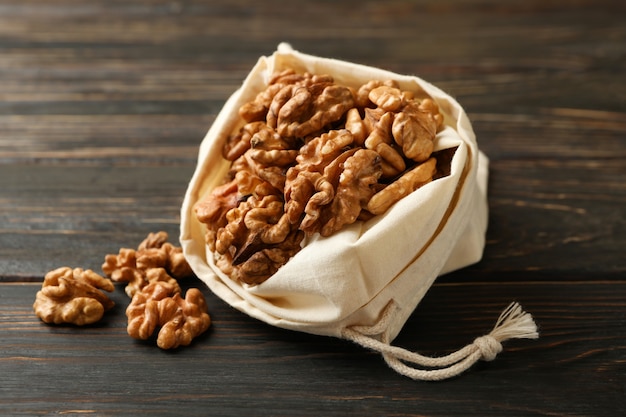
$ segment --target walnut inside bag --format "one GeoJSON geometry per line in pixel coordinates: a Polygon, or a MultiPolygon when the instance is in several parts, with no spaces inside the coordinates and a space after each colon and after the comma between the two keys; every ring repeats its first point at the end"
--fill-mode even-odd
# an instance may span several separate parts
{"type": "Polygon", "coordinates": [[[331,75],[299,74],[291,69],[272,75],[266,89],[258,93],[255,99],[241,106],[239,113],[245,124],[226,139],[222,155],[232,164],[223,182],[195,205],[197,219],[206,225],[206,243],[215,256],[216,265],[233,279],[252,285],[262,283],[299,251],[305,236],[316,234],[330,236],[356,221],[368,219],[385,212],[399,200],[447,170],[439,166],[437,153],[433,154],[435,136],[443,127],[443,116],[432,98],[415,98],[411,91],[404,91],[394,80],[372,80],[360,86],[345,86],[337,84],[331,75]]]}

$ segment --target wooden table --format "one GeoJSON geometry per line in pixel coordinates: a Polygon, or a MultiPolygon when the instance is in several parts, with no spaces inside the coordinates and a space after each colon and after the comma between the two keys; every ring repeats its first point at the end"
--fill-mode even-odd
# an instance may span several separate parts
{"type": "Polygon", "coordinates": [[[183,416],[410,416],[617,416],[626,408],[626,5],[613,0],[475,1],[321,1],[317,2],[162,0],[0,0],[0,414],[10,416],[75,415],[121,416],[154,415],[183,416]],[[150,232],[164,230],[177,240],[182,198],[195,165],[198,145],[228,96],[238,87],[259,56],[270,54],[282,40],[299,50],[421,76],[454,96],[467,110],[482,149],[491,159],[489,191],[490,223],[482,262],[438,279],[394,343],[430,355],[444,354],[489,331],[500,310],[516,299],[537,319],[541,339],[509,341],[495,362],[481,362],[459,378],[437,383],[416,382],[391,371],[379,355],[346,341],[274,328],[235,311],[193,279],[185,284],[203,288],[214,326],[188,347],[169,352],[127,337],[125,307],[129,301],[120,286],[111,297],[118,305],[98,324],[84,328],[45,325],[31,310],[45,272],[62,265],[99,270],[105,255],[137,244],[150,232]]]}

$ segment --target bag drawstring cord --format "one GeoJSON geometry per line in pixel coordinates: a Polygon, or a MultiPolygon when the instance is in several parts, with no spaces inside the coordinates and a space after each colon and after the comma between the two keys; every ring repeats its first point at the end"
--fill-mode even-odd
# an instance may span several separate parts
{"type": "Polygon", "coordinates": [[[388,325],[397,306],[392,300],[384,310],[380,320],[372,326],[351,326],[343,330],[342,334],[345,338],[365,347],[381,353],[389,366],[397,372],[413,379],[434,381],[455,377],[471,367],[479,360],[492,361],[502,350],[502,342],[511,339],[518,339],[522,338],[535,339],[539,337],[537,327],[531,315],[523,310],[521,306],[516,302],[511,303],[501,314],[490,333],[477,338],[470,344],[457,351],[442,357],[428,357],[390,344],[388,325]],[[440,368],[438,369],[420,369],[403,363],[408,362],[423,368],[440,368]]]}

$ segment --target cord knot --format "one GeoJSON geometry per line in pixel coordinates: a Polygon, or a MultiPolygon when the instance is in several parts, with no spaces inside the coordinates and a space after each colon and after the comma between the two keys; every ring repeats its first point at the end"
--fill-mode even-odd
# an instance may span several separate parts
{"type": "Polygon", "coordinates": [[[503,348],[501,343],[492,336],[490,335],[486,335],[479,337],[474,340],[474,345],[477,346],[481,354],[482,359],[486,361],[490,361],[494,360],[497,355],[501,352],[503,348]]]}

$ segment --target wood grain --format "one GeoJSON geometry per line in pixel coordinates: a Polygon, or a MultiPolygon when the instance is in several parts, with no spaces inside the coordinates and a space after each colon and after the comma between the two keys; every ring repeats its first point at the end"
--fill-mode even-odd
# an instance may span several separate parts
{"type": "Polygon", "coordinates": [[[11,343],[4,346],[0,366],[5,383],[0,408],[15,414],[86,409],[98,415],[130,415],[134,413],[164,415],[200,415],[205,411],[223,415],[293,415],[312,416],[323,412],[333,415],[479,415],[484,416],[525,415],[608,415],[626,405],[623,394],[625,365],[626,333],[623,321],[625,283],[605,282],[595,283],[561,283],[543,282],[512,284],[471,282],[435,285],[409,321],[395,343],[432,355],[448,352],[487,332],[500,311],[513,296],[521,301],[541,325],[542,338],[535,342],[512,341],[494,363],[482,363],[460,378],[441,383],[410,383],[387,368],[382,358],[348,342],[273,328],[241,315],[206,291],[214,327],[189,347],[173,353],[162,352],[149,342],[136,342],[125,334],[124,306],[129,302],[120,287],[113,297],[118,304],[100,325],[83,329],[72,327],[50,327],[40,322],[22,301],[32,299],[39,286],[35,284],[1,284],[0,331],[11,343]],[[52,389],[59,382],[64,389],[52,389]]]}
{"type": "Polygon", "coordinates": [[[537,0],[373,1],[125,0],[0,0],[0,347],[0,414],[13,416],[72,415],[125,416],[149,415],[290,416],[344,415],[429,416],[614,416],[626,413],[626,164],[626,24],[626,4],[611,0],[537,0]],[[214,322],[212,329],[188,348],[163,353],[151,343],[134,342],[126,335],[124,310],[128,300],[120,287],[112,296],[117,305],[101,324],[84,328],[43,325],[31,310],[44,273],[63,264],[99,270],[105,255],[136,244],[150,232],[162,230],[177,238],[180,205],[196,162],[198,146],[228,96],[235,91],[260,56],[270,54],[282,40],[305,52],[422,76],[455,97],[468,112],[482,150],[490,159],[489,198],[490,219],[483,261],[438,279],[395,342],[433,356],[451,351],[489,331],[500,311],[511,301],[517,300],[537,319],[542,337],[536,341],[512,341],[494,363],[480,363],[465,375],[439,384],[418,383],[392,373],[378,355],[347,342],[273,328],[235,311],[204,288],[214,322]]]}

